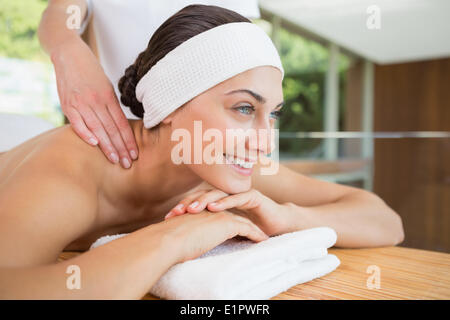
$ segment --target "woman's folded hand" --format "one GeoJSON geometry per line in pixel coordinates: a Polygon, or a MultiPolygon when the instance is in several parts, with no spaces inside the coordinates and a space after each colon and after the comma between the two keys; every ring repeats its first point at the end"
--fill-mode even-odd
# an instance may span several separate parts
{"type": "Polygon", "coordinates": [[[178,263],[197,258],[227,240],[237,236],[242,236],[254,241],[259,242],[269,238],[261,229],[248,219],[227,211],[222,211],[215,213],[204,210],[194,215],[184,215],[155,224],[151,225],[152,229],[160,232],[156,233],[152,231],[152,234],[159,235],[163,233],[166,245],[169,246],[165,248],[175,255],[175,262],[178,263]]]}
{"type": "Polygon", "coordinates": [[[192,214],[200,212],[206,209],[211,212],[219,212],[224,210],[228,210],[251,220],[269,236],[278,235],[286,232],[289,228],[289,210],[284,206],[275,202],[258,191],[254,189],[241,193],[230,195],[217,189],[211,190],[203,190],[192,193],[182,200],[166,215],[165,219],[188,213],[192,214]]]}

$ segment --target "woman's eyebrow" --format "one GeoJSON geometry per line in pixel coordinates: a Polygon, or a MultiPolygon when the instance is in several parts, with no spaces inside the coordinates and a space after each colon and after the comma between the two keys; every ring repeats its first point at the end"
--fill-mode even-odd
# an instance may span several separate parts
{"type": "Polygon", "coordinates": [[[247,89],[238,89],[229,92],[225,94],[227,95],[237,93],[241,93],[243,92],[249,94],[255,98],[258,102],[264,104],[266,101],[266,99],[260,95],[251,90],[247,89]]]}
{"type": "MultiPolygon", "coordinates": [[[[227,95],[237,93],[245,93],[249,94],[255,98],[259,103],[264,104],[266,101],[266,99],[259,94],[249,89],[238,89],[229,92],[225,94],[227,95]]],[[[277,108],[281,106],[283,106],[284,102],[283,100],[282,102],[278,104],[275,108],[277,108]]]]}

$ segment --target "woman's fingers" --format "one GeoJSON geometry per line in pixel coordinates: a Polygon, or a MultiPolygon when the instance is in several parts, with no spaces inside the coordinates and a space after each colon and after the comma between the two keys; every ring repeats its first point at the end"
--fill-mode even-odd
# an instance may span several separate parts
{"type": "Polygon", "coordinates": [[[254,189],[250,190],[250,191],[238,194],[235,194],[207,204],[207,209],[212,212],[219,211],[234,208],[245,210],[252,209],[260,205],[262,198],[260,193],[254,189]]]}
{"type": "Polygon", "coordinates": [[[203,194],[204,194],[208,191],[203,190],[199,190],[190,194],[185,198],[179,202],[179,204],[172,209],[171,210],[165,217],[165,219],[169,219],[168,218],[186,213],[186,209],[189,204],[190,204],[197,198],[203,194]]]}
{"type": "Polygon", "coordinates": [[[118,129],[125,144],[126,149],[128,150],[129,154],[133,160],[136,160],[138,156],[138,149],[133,132],[129,123],[116,97],[114,91],[109,95],[107,107],[118,129]]]}
{"type": "Polygon", "coordinates": [[[234,236],[238,235],[246,237],[256,242],[263,241],[269,238],[269,236],[263,232],[260,228],[248,219],[235,215],[231,213],[227,213],[232,215],[232,228],[234,232],[234,236]]]}
{"type": "Polygon", "coordinates": [[[184,199],[165,216],[165,220],[166,219],[179,215],[187,213],[197,213],[203,211],[207,206],[209,202],[212,202],[222,198],[228,196],[228,194],[218,189],[215,189],[209,192],[204,190],[198,191],[193,193],[184,199]]]}
{"type": "Polygon", "coordinates": [[[228,194],[220,190],[216,189],[202,195],[197,198],[192,203],[188,204],[186,210],[190,213],[197,213],[203,210],[207,207],[208,203],[213,202],[228,196],[228,194]]]}
{"type": "Polygon", "coordinates": [[[77,110],[71,106],[69,106],[65,108],[66,112],[65,113],[70,123],[76,134],[86,142],[94,146],[98,145],[98,140],[95,136],[86,126],[86,125],[81,116],[77,110]]]}
{"type": "Polygon", "coordinates": [[[184,199],[166,215],[165,219],[187,213],[197,213],[207,209],[212,212],[217,212],[234,208],[242,210],[247,210],[255,208],[262,204],[263,198],[261,193],[254,189],[238,194],[230,195],[218,189],[207,192],[203,191],[199,191],[190,195],[184,199]]]}

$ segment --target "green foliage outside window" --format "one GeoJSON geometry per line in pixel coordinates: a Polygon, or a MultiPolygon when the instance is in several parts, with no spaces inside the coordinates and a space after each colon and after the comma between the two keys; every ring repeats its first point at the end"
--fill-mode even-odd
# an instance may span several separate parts
{"type": "Polygon", "coordinates": [[[47,5],[47,1],[41,0],[4,0],[0,2],[0,56],[30,60],[48,61],[48,59],[41,49],[37,36],[37,28],[43,11],[47,5]]]}
{"type": "MultiPolygon", "coordinates": [[[[323,131],[325,77],[328,64],[328,50],[319,44],[305,39],[297,35],[281,29],[279,33],[280,46],[279,50],[285,72],[285,77],[283,83],[284,98],[286,102],[279,125],[280,132],[296,132],[323,131]]],[[[297,155],[306,155],[320,146],[322,139],[280,139],[280,151],[286,154],[297,155]]],[[[342,116],[344,108],[345,90],[345,72],[349,64],[349,59],[341,54],[339,62],[339,80],[340,86],[339,91],[340,123],[338,127],[342,127],[342,116]]]]}

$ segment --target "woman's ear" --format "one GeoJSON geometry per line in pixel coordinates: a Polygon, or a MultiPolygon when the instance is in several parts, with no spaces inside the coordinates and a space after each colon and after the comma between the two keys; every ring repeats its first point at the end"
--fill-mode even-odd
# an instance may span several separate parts
{"type": "Polygon", "coordinates": [[[183,106],[182,106],[178,108],[171,113],[164,119],[162,121],[163,124],[171,124],[175,117],[178,112],[180,112],[181,109],[183,109],[183,106]]]}
{"type": "Polygon", "coordinates": [[[176,110],[171,113],[161,121],[163,122],[161,123],[166,124],[171,124],[178,109],[176,110]]]}

